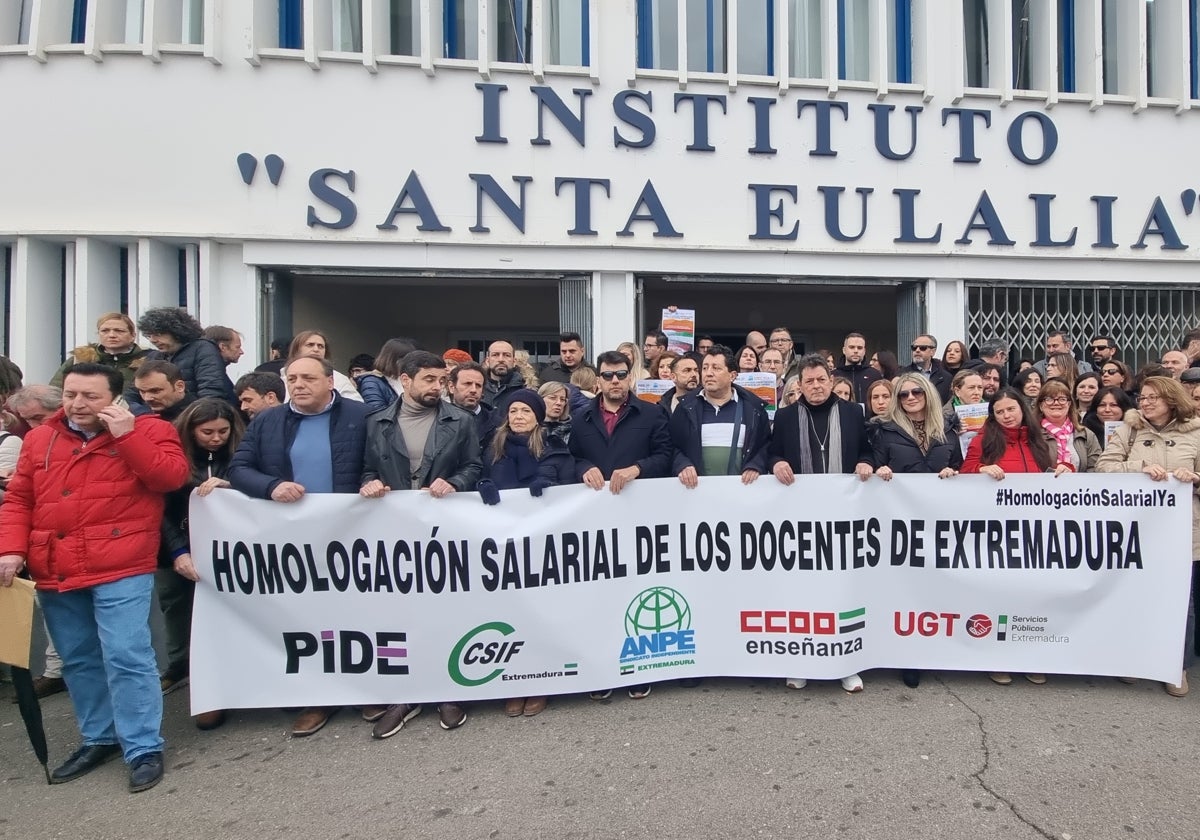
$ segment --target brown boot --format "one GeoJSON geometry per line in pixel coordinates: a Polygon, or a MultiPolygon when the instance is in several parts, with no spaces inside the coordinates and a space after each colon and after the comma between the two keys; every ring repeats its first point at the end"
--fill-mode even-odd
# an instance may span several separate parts
{"type": "Polygon", "coordinates": [[[526,702],[524,698],[511,698],[506,701],[505,708],[505,714],[510,717],[520,717],[524,712],[526,702]]]}
{"type": "Polygon", "coordinates": [[[196,726],[199,730],[206,731],[215,729],[223,725],[226,719],[226,712],[223,710],[215,710],[195,715],[194,720],[196,726]]]}
{"type": "Polygon", "coordinates": [[[326,724],[331,716],[337,711],[339,707],[310,707],[303,710],[294,722],[291,734],[295,737],[305,737],[316,733],[326,724]]]}
{"type": "Polygon", "coordinates": [[[532,697],[526,699],[524,703],[524,716],[532,717],[540,713],[546,708],[547,702],[547,697],[532,697]]]}

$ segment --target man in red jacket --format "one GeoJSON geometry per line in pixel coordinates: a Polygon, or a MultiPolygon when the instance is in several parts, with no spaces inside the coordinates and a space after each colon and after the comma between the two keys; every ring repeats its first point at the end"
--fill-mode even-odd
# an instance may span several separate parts
{"type": "Polygon", "coordinates": [[[148,623],[165,493],[183,485],[190,471],[174,426],[149,415],[137,417],[113,401],[123,392],[123,377],[114,369],[94,364],[77,364],[65,375],[62,408],[27,436],[0,515],[0,585],[11,586],[14,575],[27,568],[39,591],[48,629],[64,663],[64,674],[82,736],[82,746],[51,774],[52,784],[74,780],[121,753],[130,768],[129,786],[132,793],[153,787],[163,776],[161,725],[162,697],[148,623]]]}

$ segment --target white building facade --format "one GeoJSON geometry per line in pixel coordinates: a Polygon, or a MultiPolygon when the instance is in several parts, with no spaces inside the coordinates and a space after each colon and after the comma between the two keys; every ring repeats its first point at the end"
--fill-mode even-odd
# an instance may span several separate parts
{"type": "Polygon", "coordinates": [[[538,357],[553,354],[559,329],[578,330],[592,351],[639,339],[669,304],[697,310],[698,331],[729,339],[784,324],[804,349],[838,348],[846,331],[865,332],[871,350],[905,347],[919,331],[975,343],[994,335],[1014,342],[1014,355],[1034,355],[1049,327],[1116,337],[1126,361],[1146,361],[1200,322],[1198,0],[0,0],[0,79],[5,119],[0,138],[0,272],[4,297],[3,348],[33,382],[46,380],[72,347],[93,339],[98,314],[174,304],[245,334],[250,369],[274,337],[313,327],[327,332],[338,367],[394,335],[411,335],[432,348],[480,348],[490,337],[512,337],[538,357]]]}

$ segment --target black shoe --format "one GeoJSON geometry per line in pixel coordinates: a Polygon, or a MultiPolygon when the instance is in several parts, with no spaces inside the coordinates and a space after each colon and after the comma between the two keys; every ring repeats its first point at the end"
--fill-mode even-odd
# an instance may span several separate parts
{"type": "Polygon", "coordinates": [[[61,765],[51,772],[50,784],[59,784],[68,782],[87,774],[102,764],[121,755],[122,751],[119,745],[115,744],[105,745],[86,745],[79,748],[61,765]]]}
{"type": "Polygon", "coordinates": [[[901,671],[902,682],[909,688],[915,688],[919,686],[921,673],[920,670],[912,669],[906,669],[901,671]]]}
{"type": "Polygon", "coordinates": [[[129,792],[134,793],[144,791],[156,786],[162,779],[164,774],[163,757],[161,751],[142,755],[133,761],[130,768],[129,781],[129,792]]]}
{"type": "Polygon", "coordinates": [[[702,678],[682,678],[677,680],[677,684],[681,687],[688,688],[694,688],[698,687],[702,684],[703,680],[702,678]]]}

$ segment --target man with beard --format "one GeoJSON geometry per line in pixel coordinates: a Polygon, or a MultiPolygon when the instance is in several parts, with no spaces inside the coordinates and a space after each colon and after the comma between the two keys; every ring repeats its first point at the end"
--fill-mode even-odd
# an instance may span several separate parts
{"type": "MultiPolygon", "coordinates": [[[[387,408],[373,413],[367,418],[366,447],[360,494],[367,498],[381,498],[390,491],[427,490],[433,498],[440,499],[457,492],[475,491],[481,470],[479,440],[472,416],[441,399],[447,376],[445,361],[437,355],[424,351],[414,351],[405,356],[400,373],[401,396],[387,408]]],[[[385,739],[399,732],[406,723],[421,712],[420,704],[394,704],[387,706],[366,706],[362,713],[365,720],[375,723],[372,736],[377,739],[385,739]]],[[[440,725],[445,731],[457,728],[466,722],[466,712],[459,703],[446,702],[438,705],[440,725]]],[[[511,361],[512,347],[504,342],[495,342],[506,347],[511,361]]],[[[463,371],[468,365],[462,365],[455,372],[463,371]]]]}
{"type": "Polygon", "coordinates": [[[489,345],[484,364],[488,374],[485,384],[483,400],[493,409],[503,412],[507,412],[507,399],[512,393],[525,387],[523,378],[515,366],[515,352],[512,344],[506,341],[498,340],[489,345]]]}
{"type": "Polygon", "coordinates": [[[490,429],[491,408],[482,401],[486,383],[487,373],[484,367],[472,361],[457,365],[449,375],[447,392],[450,402],[455,406],[472,415],[481,441],[490,429]]]}
{"type": "Polygon", "coordinates": [[[950,400],[950,383],[952,378],[941,366],[940,362],[933,358],[938,345],[935,337],[929,334],[921,334],[916,337],[911,346],[912,363],[902,370],[921,373],[930,379],[944,403],[950,400]]]}
{"type": "Polygon", "coordinates": [[[671,367],[673,377],[675,384],[672,388],[662,394],[659,404],[666,412],[670,416],[685,395],[699,387],[700,381],[700,372],[698,354],[688,353],[674,360],[671,367]]]}
{"type": "Polygon", "coordinates": [[[1003,370],[998,364],[986,363],[975,369],[983,380],[984,391],[983,394],[984,400],[990,402],[1003,384],[1003,370]]]}
{"type": "Polygon", "coordinates": [[[843,377],[852,383],[854,401],[865,405],[867,391],[872,383],[882,378],[882,374],[870,366],[866,361],[865,338],[861,333],[853,332],[845,337],[843,347],[843,363],[832,372],[843,377]]]}
{"type": "MultiPolygon", "coordinates": [[[[785,485],[794,485],[796,474],[819,474],[854,473],[864,482],[874,473],[874,458],[864,415],[858,406],[838,399],[832,392],[832,379],[825,360],[817,355],[808,355],[798,361],[801,399],[776,413],[773,436],[768,449],[768,465],[778,481],[785,485]]],[[[852,693],[861,691],[864,685],[858,674],[852,674],[841,679],[844,690],[852,693]]],[[[799,689],[807,685],[805,677],[787,679],[787,687],[799,689]]]]}

